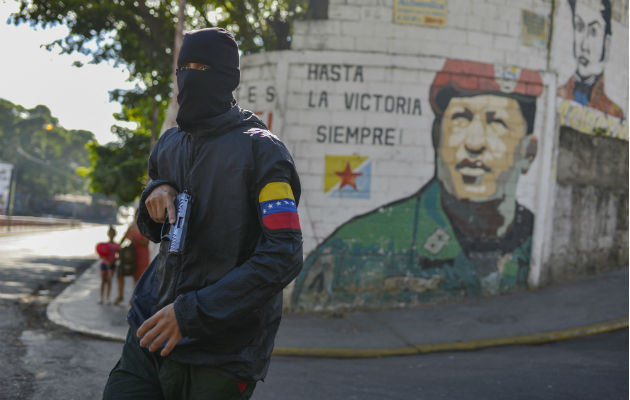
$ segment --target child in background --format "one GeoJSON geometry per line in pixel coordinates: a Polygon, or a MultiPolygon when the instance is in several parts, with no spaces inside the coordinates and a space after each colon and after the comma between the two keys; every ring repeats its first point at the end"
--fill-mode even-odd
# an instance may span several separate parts
{"type": "Polygon", "coordinates": [[[100,271],[101,275],[100,296],[98,304],[103,304],[103,296],[105,292],[107,304],[110,304],[111,283],[115,268],[115,264],[119,248],[119,244],[114,242],[114,237],[117,235],[115,230],[110,224],[108,231],[109,242],[102,242],[97,244],[96,250],[100,257],[100,271]]]}

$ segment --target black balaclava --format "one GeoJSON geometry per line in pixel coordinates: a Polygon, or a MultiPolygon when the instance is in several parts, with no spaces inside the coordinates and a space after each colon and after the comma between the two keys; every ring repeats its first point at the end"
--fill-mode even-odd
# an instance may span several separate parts
{"type": "Polygon", "coordinates": [[[193,131],[203,127],[205,120],[221,114],[229,110],[235,103],[232,92],[236,89],[240,80],[239,56],[237,43],[232,35],[222,28],[208,28],[190,32],[185,34],[178,58],[178,69],[185,64],[193,62],[208,65],[211,69],[203,71],[191,69],[178,70],[177,75],[179,112],[176,119],[179,126],[186,131],[193,131]]]}

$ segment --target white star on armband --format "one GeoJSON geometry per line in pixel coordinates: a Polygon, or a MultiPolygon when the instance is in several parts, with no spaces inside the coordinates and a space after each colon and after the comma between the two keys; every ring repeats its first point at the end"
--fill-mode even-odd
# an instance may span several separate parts
{"type": "Polygon", "coordinates": [[[277,203],[276,201],[276,205],[281,206],[282,204],[279,200],[277,203]]]}

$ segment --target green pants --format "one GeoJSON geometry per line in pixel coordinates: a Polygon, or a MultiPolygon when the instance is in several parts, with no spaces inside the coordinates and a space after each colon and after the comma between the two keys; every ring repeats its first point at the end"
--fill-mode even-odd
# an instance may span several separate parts
{"type": "Polygon", "coordinates": [[[127,399],[142,400],[192,400],[196,399],[213,400],[245,400],[250,398],[257,383],[243,383],[223,375],[212,369],[204,367],[178,363],[162,357],[157,353],[150,353],[147,348],[140,347],[138,337],[129,329],[121,358],[110,373],[103,395],[103,400],[123,400],[127,399]]]}

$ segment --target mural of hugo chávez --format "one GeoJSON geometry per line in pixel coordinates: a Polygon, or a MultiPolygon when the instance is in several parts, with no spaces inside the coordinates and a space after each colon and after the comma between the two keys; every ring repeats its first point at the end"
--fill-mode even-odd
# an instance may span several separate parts
{"type": "Polygon", "coordinates": [[[435,176],[415,194],[393,202],[343,224],[310,254],[295,285],[292,300],[297,309],[312,309],[365,306],[389,306],[422,302],[440,298],[492,294],[527,284],[534,214],[517,202],[515,196],[519,176],[527,172],[536,156],[537,140],[533,133],[537,98],[543,91],[541,75],[537,72],[512,68],[496,68],[491,64],[447,59],[441,71],[437,73],[430,89],[430,103],[435,116],[431,132],[435,155],[435,176]]]}
{"type": "Polygon", "coordinates": [[[623,118],[623,112],[620,107],[611,101],[604,92],[604,67],[609,55],[612,31],[611,26],[611,0],[601,0],[599,10],[592,10],[581,1],[568,0],[572,12],[573,38],[573,55],[577,62],[576,71],[562,87],[558,88],[557,95],[603,112],[614,117],[623,118]]]}

